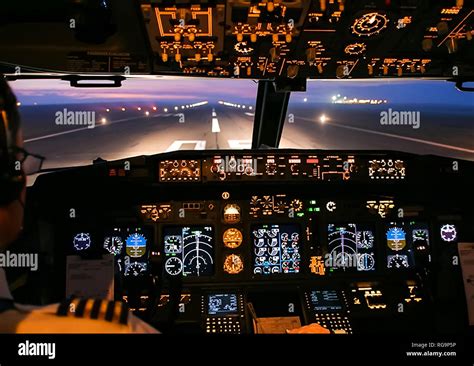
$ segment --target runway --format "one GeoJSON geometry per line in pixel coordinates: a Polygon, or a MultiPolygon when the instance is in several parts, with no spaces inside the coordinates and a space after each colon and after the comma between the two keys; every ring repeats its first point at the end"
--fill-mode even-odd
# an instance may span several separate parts
{"type": "MultiPolygon", "coordinates": [[[[188,108],[177,101],[155,111],[128,107],[123,112],[118,105],[111,106],[107,113],[100,104],[74,105],[75,110],[91,110],[96,112],[96,124],[93,129],[86,126],[55,125],[54,111],[61,110],[63,106],[30,106],[21,109],[24,127],[25,149],[47,157],[43,168],[52,168],[90,164],[98,157],[108,160],[112,160],[139,155],[147,155],[176,150],[235,149],[250,148],[253,128],[254,108],[223,105],[215,102],[188,108]]],[[[386,106],[342,106],[327,104],[323,105],[290,105],[281,141],[280,148],[363,150],[395,150],[421,154],[430,154],[470,160],[474,160],[474,138],[473,115],[468,113],[431,110],[422,111],[420,128],[415,129],[410,126],[384,126],[380,124],[380,111],[386,106]],[[327,119],[322,123],[320,117],[323,113],[327,119]]]]}

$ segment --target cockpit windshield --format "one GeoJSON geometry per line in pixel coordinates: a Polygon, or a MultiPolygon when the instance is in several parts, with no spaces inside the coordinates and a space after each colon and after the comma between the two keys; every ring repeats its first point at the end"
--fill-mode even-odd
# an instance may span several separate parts
{"type": "MultiPolygon", "coordinates": [[[[233,149],[250,148],[257,101],[257,82],[250,80],[230,80],[202,78],[163,77],[151,79],[127,79],[121,88],[71,88],[67,82],[56,80],[20,80],[11,83],[20,104],[26,150],[46,157],[43,169],[90,164],[97,158],[111,160],[177,150],[233,149]]],[[[319,80],[308,82],[307,92],[292,92],[279,148],[385,150],[396,150],[420,154],[429,154],[474,160],[474,131],[472,127],[474,94],[459,92],[451,82],[430,80],[402,81],[398,80],[356,81],[339,81],[319,80]]]]}

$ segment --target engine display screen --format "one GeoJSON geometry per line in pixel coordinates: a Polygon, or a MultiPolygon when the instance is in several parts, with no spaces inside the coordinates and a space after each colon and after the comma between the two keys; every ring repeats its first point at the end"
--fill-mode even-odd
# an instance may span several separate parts
{"type": "Polygon", "coordinates": [[[181,274],[184,276],[210,276],[214,274],[214,232],[213,227],[209,226],[172,226],[164,228],[163,235],[165,262],[165,270],[168,274],[173,276],[181,274]]]}
{"type": "Polygon", "coordinates": [[[227,293],[223,294],[208,294],[208,315],[223,315],[238,314],[238,303],[237,294],[232,294],[227,293]]]}
{"type": "Polygon", "coordinates": [[[252,227],[251,236],[252,236],[254,256],[254,274],[262,274],[266,275],[284,273],[282,274],[300,273],[300,262],[301,258],[300,249],[300,229],[299,225],[289,224],[282,225],[278,224],[273,225],[257,225],[252,227]]]}
{"type": "Polygon", "coordinates": [[[343,307],[338,294],[336,290],[314,290],[310,292],[310,300],[313,311],[317,313],[327,313],[338,312],[342,311],[343,307]]]}
{"type": "Polygon", "coordinates": [[[374,245],[375,240],[374,231],[372,227],[351,223],[345,224],[328,224],[328,254],[325,262],[330,271],[342,270],[365,271],[375,271],[375,265],[374,245]]]}

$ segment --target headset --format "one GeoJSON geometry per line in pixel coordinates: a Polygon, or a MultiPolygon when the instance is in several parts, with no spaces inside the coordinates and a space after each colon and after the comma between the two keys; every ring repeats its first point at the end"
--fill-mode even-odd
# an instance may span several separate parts
{"type": "Polygon", "coordinates": [[[16,138],[20,122],[16,99],[2,74],[0,74],[0,207],[8,204],[18,199],[25,183],[25,176],[22,169],[17,169],[18,167],[16,152],[15,150],[16,138]]]}

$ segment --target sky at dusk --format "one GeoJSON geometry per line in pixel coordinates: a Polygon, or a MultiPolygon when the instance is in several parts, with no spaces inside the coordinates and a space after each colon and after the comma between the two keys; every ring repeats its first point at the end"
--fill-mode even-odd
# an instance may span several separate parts
{"type": "MultiPolygon", "coordinates": [[[[155,79],[131,79],[124,81],[121,88],[71,88],[68,82],[56,80],[22,80],[11,82],[12,87],[22,105],[31,105],[35,103],[39,105],[54,104],[113,102],[132,102],[140,101],[147,102],[174,101],[193,102],[205,100],[216,102],[220,100],[237,102],[254,103],[258,86],[255,81],[250,80],[173,77],[159,77],[155,79]]],[[[348,98],[371,99],[387,99],[389,103],[400,104],[438,104],[472,106],[474,111],[474,93],[458,92],[453,83],[445,81],[423,80],[411,81],[391,79],[382,80],[320,80],[308,82],[307,93],[292,93],[291,102],[300,102],[306,97],[309,102],[326,103],[331,101],[331,96],[339,94],[348,98]]]]}

